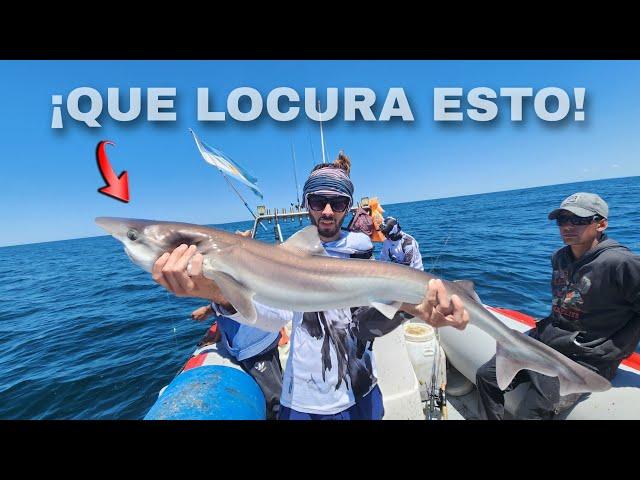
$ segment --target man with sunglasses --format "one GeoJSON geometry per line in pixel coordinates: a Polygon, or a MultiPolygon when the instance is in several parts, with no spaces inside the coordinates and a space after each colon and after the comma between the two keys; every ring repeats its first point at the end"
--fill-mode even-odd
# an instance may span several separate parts
{"type": "MultiPolygon", "coordinates": [[[[549,214],[548,219],[556,220],[562,240],[567,245],[552,255],[552,305],[550,315],[539,321],[528,334],[577,362],[597,372],[609,380],[613,378],[621,361],[634,351],[640,339],[640,257],[605,234],[608,224],[609,209],[607,203],[597,194],[580,192],[567,197],[560,206],[549,214]]],[[[522,418],[551,419],[561,406],[566,408],[578,401],[581,395],[560,399],[558,380],[531,371],[521,371],[506,391],[512,390],[522,382],[530,381],[531,385],[517,415],[522,418]]],[[[479,369],[476,377],[480,400],[480,415],[489,419],[502,419],[504,414],[504,393],[496,386],[495,357],[479,369]]]]}
{"type": "MultiPolygon", "coordinates": [[[[390,332],[405,319],[399,312],[391,322],[373,307],[366,307],[293,314],[293,333],[291,339],[291,351],[285,371],[279,418],[308,420],[325,419],[382,419],[384,412],[381,392],[377,384],[375,362],[372,352],[373,338],[390,332]]],[[[340,230],[352,204],[354,187],[346,171],[334,165],[316,165],[305,183],[303,193],[311,223],[317,226],[320,238],[327,253],[332,256],[346,258],[369,258],[374,245],[365,233],[340,230]]],[[[434,296],[416,310],[414,306],[403,304],[402,310],[420,317],[426,321],[463,328],[466,324],[461,304],[449,304],[447,320],[439,313],[432,317],[422,307],[429,309],[445,307],[445,302],[436,301],[434,296]]],[[[440,299],[447,297],[440,283],[431,289],[432,294],[439,290],[440,299]]]]}
{"type": "MultiPolygon", "coordinates": [[[[256,325],[275,332],[291,321],[290,351],[285,369],[278,418],[314,420],[382,419],[384,412],[381,393],[377,384],[375,364],[371,348],[373,339],[390,332],[405,319],[399,312],[391,321],[372,307],[347,308],[318,312],[295,312],[272,308],[254,302],[258,318],[256,325]]],[[[320,164],[312,171],[303,188],[303,197],[312,223],[317,226],[319,236],[327,255],[344,258],[361,258],[369,256],[373,246],[370,239],[365,233],[342,231],[341,226],[352,204],[354,187],[345,168],[337,164],[320,164]]],[[[154,267],[154,280],[180,296],[196,296],[210,299],[218,314],[243,323],[247,323],[220,291],[216,284],[201,275],[187,277],[186,264],[195,251],[177,248],[170,256],[159,259],[154,267]]],[[[466,326],[469,317],[458,296],[449,297],[441,281],[432,281],[422,302],[416,305],[402,304],[400,310],[420,318],[434,326],[450,325],[460,329],[466,326]]]]}

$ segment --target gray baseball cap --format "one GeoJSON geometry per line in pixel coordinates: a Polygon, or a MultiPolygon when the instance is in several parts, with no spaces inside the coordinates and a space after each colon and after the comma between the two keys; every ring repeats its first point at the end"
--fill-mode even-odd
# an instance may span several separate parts
{"type": "Polygon", "coordinates": [[[549,214],[548,218],[553,219],[557,218],[562,210],[566,210],[573,213],[578,216],[583,217],[589,217],[597,214],[607,219],[609,210],[607,204],[598,194],[583,192],[578,192],[568,197],[561,203],[560,208],[554,210],[549,214]]]}

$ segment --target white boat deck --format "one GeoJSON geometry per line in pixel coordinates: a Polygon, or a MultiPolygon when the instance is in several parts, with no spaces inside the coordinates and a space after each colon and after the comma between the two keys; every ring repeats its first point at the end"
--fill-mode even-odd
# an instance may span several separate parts
{"type": "MultiPolygon", "coordinates": [[[[428,402],[421,400],[419,383],[409,357],[403,328],[398,328],[384,336],[375,340],[373,347],[379,385],[382,391],[385,410],[385,420],[426,420],[428,416],[428,402]]],[[[557,415],[556,419],[640,419],[640,370],[622,364],[610,391],[590,395],[571,408],[557,415]]],[[[478,420],[478,394],[475,386],[447,360],[446,378],[447,420],[478,420]]],[[[222,365],[242,369],[219,344],[208,344],[197,348],[193,355],[205,354],[201,365],[222,365]]],[[[528,387],[524,384],[505,395],[505,419],[513,418],[509,412],[515,412],[528,387]]],[[[280,347],[281,364],[286,364],[286,359],[289,353],[289,343],[280,347]]],[[[436,420],[440,419],[440,411],[436,408],[432,419],[436,420]]]]}

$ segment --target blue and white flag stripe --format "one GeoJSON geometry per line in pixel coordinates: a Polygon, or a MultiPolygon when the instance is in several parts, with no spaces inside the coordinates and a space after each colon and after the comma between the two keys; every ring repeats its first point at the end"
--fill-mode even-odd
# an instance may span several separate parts
{"type": "Polygon", "coordinates": [[[247,186],[258,196],[262,199],[263,195],[257,185],[257,179],[238,164],[232,160],[222,152],[208,145],[200,140],[197,136],[194,131],[190,129],[199,151],[206,162],[216,167],[222,172],[234,178],[247,186]]]}

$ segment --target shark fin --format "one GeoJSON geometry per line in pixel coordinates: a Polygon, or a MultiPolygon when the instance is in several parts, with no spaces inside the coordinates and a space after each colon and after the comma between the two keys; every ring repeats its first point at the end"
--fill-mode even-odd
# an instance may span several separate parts
{"type": "Polygon", "coordinates": [[[466,294],[479,303],[482,304],[482,302],[479,296],[475,290],[475,285],[473,281],[469,280],[454,280],[454,283],[463,289],[466,294]]]}
{"type": "Polygon", "coordinates": [[[256,323],[257,315],[253,299],[254,293],[236,281],[234,278],[223,272],[216,271],[209,274],[219,287],[224,296],[243,317],[251,323],[256,323]]]}
{"type": "Polygon", "coordinates": [[[401,302],[395,302],[388,304],[377,302],[371,301],[369,305],[376,309],[389,319],[393,318],[401,305],[401,302]]]}
{"type": "Polygon", "coordinates": [[[519,371],[525,368],[524,365],[520,364],[515,356],[510,355],[510,351],[502,346],[499,342],[496,345],[496,375],[498,386],[502,391],[505,391],[519,371]]]}
{"type": "Polygon", "coordinates": [[[311,255],[322,255],[327,256],[327,253],[322,244],[317,231],[317,227],[310,225],[299,231],[293,235],[279,246],[279,248],[283,248],[293,252],[294,253],[301,253],[311,255]]]}

